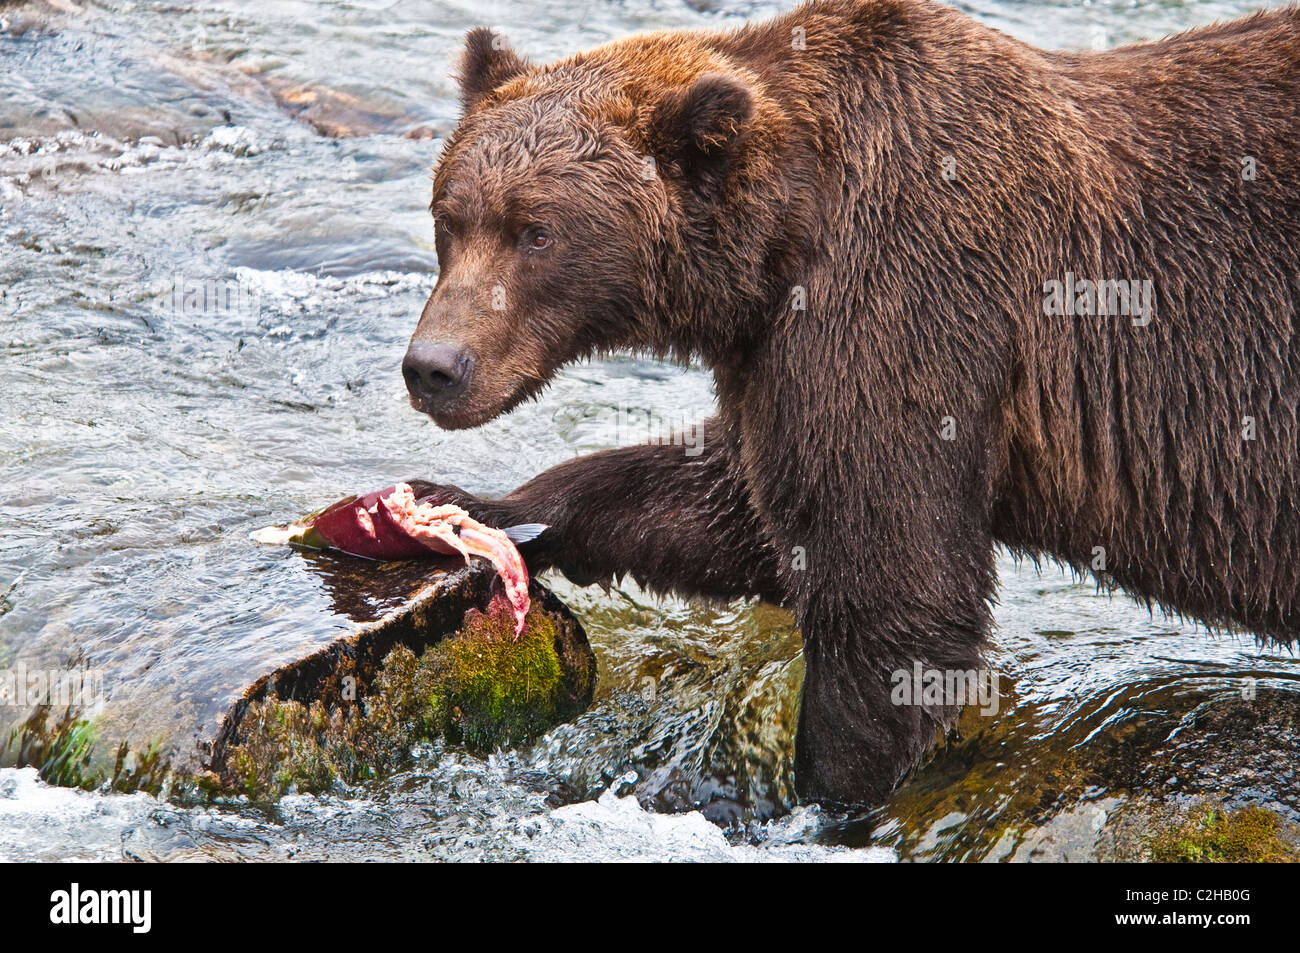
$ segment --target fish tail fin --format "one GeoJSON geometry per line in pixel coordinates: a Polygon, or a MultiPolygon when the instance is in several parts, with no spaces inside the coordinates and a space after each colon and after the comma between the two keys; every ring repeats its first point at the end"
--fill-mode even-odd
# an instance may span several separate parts
{"type": "Polygon", "coordinates": [[[526,523],[508,527],[502,530],[509,540],[516,545],[529,542],[537,538],[549,528],[549,524],[535,523],[526,523]]]}

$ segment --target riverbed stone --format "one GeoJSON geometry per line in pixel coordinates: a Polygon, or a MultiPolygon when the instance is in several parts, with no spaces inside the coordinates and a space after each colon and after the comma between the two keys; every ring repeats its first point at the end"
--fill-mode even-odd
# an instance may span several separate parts
{"type": "MultiPolygon", "coordinates": [[[[158,640],[155,667],[169,672],[163,686],[133,689],[130,675],[148,661],[123,652],[92,659],[90,669],[107,687],[92,705],[38,703],[8,707],[22,716],[0,727],[0,763],[36,766],[47,781],[86,788],[141,789],[185,799],[235,793],[269,800],[287,791],[322,790],[337,781],[356,782],[388,773],[406,762],[413,744],[438,738],[477,753],[527,742],[587,708],[596,682],[594,656],[581,625],[554,595],[534,579],[530,586],[531,606],[524,633],[516,641],[494,569],[484,562],[441,559],[380,563],[329,554],[260,551],[248,554],[274,576],[280,597],[300,601],[292,610],[299,627],[292,642],[268,625],[276,643],[262,648],[232,643],[228,652],[192,652],[193,640],[158,640]]],[[[207,638],[221,640],[219,628],[207,638]]]]}

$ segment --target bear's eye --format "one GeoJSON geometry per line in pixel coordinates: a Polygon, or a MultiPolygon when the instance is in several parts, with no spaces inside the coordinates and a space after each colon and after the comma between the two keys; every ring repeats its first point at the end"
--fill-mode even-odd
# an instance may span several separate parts
{"type": "Polygon", "coordinates": [[[552,240],[549,232],[541,226],[532,226],[524,231],[521,237],[523,246],[530,251],[541,251],[551,246],[552,240]]]}

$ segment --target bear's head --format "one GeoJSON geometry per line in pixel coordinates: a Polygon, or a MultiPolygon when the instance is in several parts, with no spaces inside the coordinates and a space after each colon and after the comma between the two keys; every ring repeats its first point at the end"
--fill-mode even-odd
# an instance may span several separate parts
{"type": "Polygon", "coordinates": [[[402,364],[412,405],[448,429],[478,426],[538,393],[562,365],[623,347],[681,359],[705,353],[744,299],[761,294],[759,271],[771,251],[761,231],[781,232],[768,207],[775,192],[772,151],[758,146],[764,132],[769,139],[777,114],[756,79],[711,50],[662,38],[622,41],[547,67],[532,66],[485,28],[470,32],[459,75],[464,113],[435,168],[432,205],[440,273],[402,364]]]}

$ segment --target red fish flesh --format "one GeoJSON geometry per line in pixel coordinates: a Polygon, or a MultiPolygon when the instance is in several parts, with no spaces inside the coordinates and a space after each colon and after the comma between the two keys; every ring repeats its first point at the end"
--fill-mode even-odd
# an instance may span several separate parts
{"type": "Polygon", "coordinates": [[[290,543],[314,548],[338,550],[352,555],[378,560],[406,559],[437,554],[485,557],[493,564],[504,585],[506,596],[516,616],[516,638],[522,632],[529,605],[529,576],[515,543],[536,537],[546,527],[532,524],[501,530],[481,524],[458,506],[417,501],[409,484],[401,483],[363,496],[346,498],[290,527],[272,527],[254,534],[257,542],[290,543]]]}

